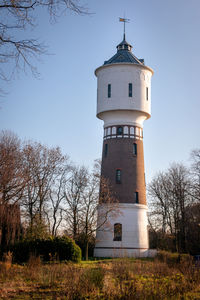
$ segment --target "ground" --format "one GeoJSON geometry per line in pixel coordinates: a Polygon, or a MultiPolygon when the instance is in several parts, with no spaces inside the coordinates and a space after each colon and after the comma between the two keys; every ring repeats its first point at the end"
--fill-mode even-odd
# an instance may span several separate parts
{"type": "Polygon", "coordinates": [[[60,263],[53,261],[49,263],[43,264],[40,259],[32,257],[27,265],[10,264],[5,262],[0,264],[0,299],[84,299],[166,299],[200,299],[200,268],[193,263],[189,258],[183,262],[176,263],[161,261],[158,259],[108,259],[75,263],[66,262],[60,263]]]}

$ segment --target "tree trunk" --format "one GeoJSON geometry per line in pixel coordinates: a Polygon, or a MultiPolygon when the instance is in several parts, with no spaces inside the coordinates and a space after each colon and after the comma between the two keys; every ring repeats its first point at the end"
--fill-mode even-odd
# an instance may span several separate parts
{"type": "Polygon", "coordinates": [[[87,262],[88,258],[88,246],[89,242],[88,244],[88,239],[86,236],[85,249],[85,259],[87,262]]]}

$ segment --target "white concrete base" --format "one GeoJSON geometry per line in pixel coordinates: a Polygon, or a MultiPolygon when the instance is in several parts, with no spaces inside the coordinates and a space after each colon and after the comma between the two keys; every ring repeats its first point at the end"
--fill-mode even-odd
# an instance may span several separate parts
{"type": "Polygon", "coordinates": [[[115,248],[111,249],[95,248],[94,251],[94,257],[110,257],[114,258],[119,257],[123,258],[124,257],[132,257],[136,258],[151,257],[155,257],[157,254],[157,250],[153,249],[124,249],[126,248],[118,249],[115,248]]]}
{"type": "Polygon", "coordinates": [[[104,217],[109,210],[106,204],[100,205],[98,209],[98,229],[96,233],[96,241],[94,253],[95,257],[150,257],[154,255],[152,251],[149,248],[148,234],[147,225],[148,225],[147,218],[147,206],[139,204],[125,203],[118,203],[114,209],[116,213],[109,215],[107,222],[102,226],[100,226],[101,222],[103,225],[103,215],[104,217]],[[122,241],[114,241],[114,224],[119,222],[122,226],[122,241]]]}

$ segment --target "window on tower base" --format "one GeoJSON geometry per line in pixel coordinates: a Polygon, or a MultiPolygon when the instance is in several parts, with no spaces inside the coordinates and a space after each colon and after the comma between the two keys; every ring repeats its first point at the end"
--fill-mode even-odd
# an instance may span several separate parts
{"type": "Polygon", "coordinates": [[[122,241],[122,224],[118,223],[115,223],[114,226],[114,236],[113,241],[122,241]]]}

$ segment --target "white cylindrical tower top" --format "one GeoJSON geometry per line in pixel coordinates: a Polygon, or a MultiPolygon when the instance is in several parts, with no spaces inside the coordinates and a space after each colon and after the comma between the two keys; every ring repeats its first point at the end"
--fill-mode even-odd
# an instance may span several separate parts
{"type": "Polygon", "coordinates": [[[145,65],[143,59],[139,59],[131,52],[132,46],[128,43],[127,43],[124,34],[124,39],[117,47],[117,53],[107,61],[105,61],[103,65],[95,70],[95,74],[98,80],[97,97],[97,117],[105,121],[105,125],[111,125],[116,123],[121,124],[125,123],[128,124],[137,124],[143,127],[143,120],[150,118],[151,112],[151,77],[153,74],[153,70],[145,65]]]}

